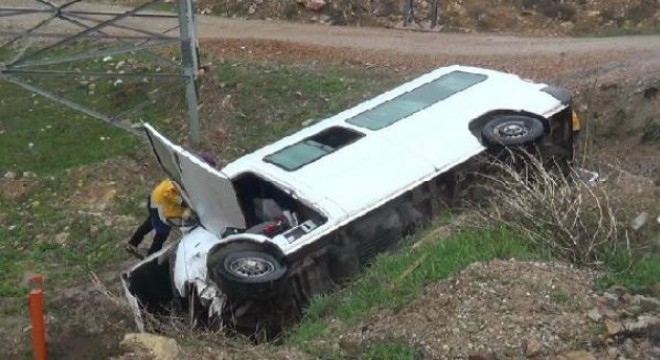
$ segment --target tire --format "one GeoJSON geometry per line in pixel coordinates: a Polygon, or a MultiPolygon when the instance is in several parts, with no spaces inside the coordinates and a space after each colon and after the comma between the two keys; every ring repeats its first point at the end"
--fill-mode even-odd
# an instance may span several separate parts
{"type": "Polygon", "coordinates": [[[279,292],[280,284],[286,276],[288,269],[286,265],[279,261],[272,255],[262,251],[253,250],[225,251],[221,250],[212,263],[208,264],[211,275],[222,291],[232,298],[236,297],[258,299],[266,299],[274,296],[279,292]]]}
{"type": "Polygon", "coordinates": [[[507,115],[493,118],[486,123],[481,132],[482,136],[489,145],[514,146],[527,144],[535,142],[541,138],[545,131],[543,123],[538,119],[521,115],[507,115]]]}

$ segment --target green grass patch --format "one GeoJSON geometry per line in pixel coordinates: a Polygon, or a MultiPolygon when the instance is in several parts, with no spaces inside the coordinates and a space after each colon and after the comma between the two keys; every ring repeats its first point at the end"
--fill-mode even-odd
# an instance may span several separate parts
{"type": "Polygon", "coordinates": [[[571,295],[566,292],[562,290],[557,289],[552,291],[551,291],[549,295],[551,300],[555,303],[560,304],[566,304],[571,303],[572,299],[571,295]]]}
{"type": "Polygon", "coordinates": [[[107,265],[118,262],[127,257],[120,245],[120,240],[123,236],[122,231],[104,224],[104,219],[97,216],[78,214],[74,215],[60,208],[45,194],[47,190],[43,189],[31,197],[44,200],[31,202],[13,209],[2,209],[8,212],[8,223],[13,225],[0,228],[0,297],[8,297],[19,296],[25,293],[24,275],[31,273],[41,273],[45,275],[49,286],[57,287],[75,284],[81,279],[85,279],[88,272],[97,271],[107,265]]]}
{"type": "MultiPolygon", "coordinates": [[[[0,149],[0,170],[31,171],[41,174],[49,174],[69,168],[98,162],[107,158],[132,153],[142,141],[133,134],[91,117],[5,81],[0,81],[0,149]]],[[[162,72],[145,54],[123,54],[103,59],[88,59],[53,65],[43,65],[39,70],[57,70],[74,72],[66,75],[44,74],[24,74],[14,75],[17,79],[42,89],[56,96],[72,101],[110,117],[119,116],[121,120],[136,122],[140,120],[153,121],[172,115],[175,103],[180,103],[180,96],[171,96],[156,102],[151,93],[163,93],[167,83],[158,80],[139,77],[119,78],[108,76],[74,75],[78,71],[82,70],[99,74],[124,71],[132,73],[162,72]]],[[[102,45],[83,40],[66,47],[50,50],[35,60],[41,60],[75,54],[84,54],[102,45]]]]}
{"type": "Polygon", "coordinates": [[[603,266],[605,274],[596,279],[597,288],[604,289],[616,284],[623,286],[634,292],[647,292],[653,286],[660,284],[660,254],[655,253],[637,254],[629,254],[623,251],[619,251],[605,257],[603,266]]]}
{"type": "Polygon", "coordinates": [[[98,162],[107,158],[128,153],[134,150],[139,140],[133,135],[64,107],[39,96],[34,95],[6,82],[0,82],[0,150],[0,171],[12,170],[18,172],[31,171],[41,175],[54,173],[72,167],[98,162]]]}
{"type": "Polygon", "coordinates": [[[660,144],[660,123],[656,123],[649,121],[643,128],[642,133],[643,131],[642,141],[648,143],[660,144]]]}
{"type": "Polygon", "coordinates": [[[356,358],[362,360],[413,360],[418,358],[418,354],[417,350],[405,344],[396,342],[389,342],[391,343],[372,344],[362,351],[356,356],[350,358],[356,358]]]}
{"type": "MultiPolygon", "coordinates": [[[[104,216],[121,214],[134,216],[145,194],[136,195],[134,199],[123,199],[105,214],[92,214],[65,203],[78,187],[77,180],[66,170],[121,156],[130,158],[147,149],[145,141],[135,135],[71,109],[5,81],[0,82],[0,177],[10,170],[19,174],[30,171],[38,175],[29,181],[36,183],[27,194],[19,197],[0,197],[0,215],[7,226],[0,227],[0,296],[16,296],[24,294],[23,279],[26,273],[43,272],[49,285],[58,286],[79,282],[88,271],[97,270],[128,256],[118,247],[126,232],[108,225],[104,216]]],[[[131,122],[142,120],[160,123],[161,119],[180,117],[181,91],[153,102],[152,93],[163,92],[154,90],[166,84],[140,77],[122,79],[100,75],[76,75],[76,71],[81,70],[104,74],[111,72],[128,71],[132,73],[173,72],[162,65],[156,64],[143,53],[128,53],[110,57],[80,60],[54,65],[44,65],[39,69],[73,71],[64,76],[50,74],[41,76],[25,74],[15,75],[21,80],[110,116],[126,113],[137,106],[142,106],[135,113],[120,117],[131,122]]],[[[47,51],[32,60],[55,59],[67,55],[93,52],[111,44],[81,40],[64,47],[47,51]]],[[[3,49],[0,59],[12,58],[12,49],[3,49]]],[[[105,174],[94,174],[95,181],[103,181],[105,174]]],[[[144,189],[135,189],[136,194],[144,189]]],[[[29,53],[38,49],[28,49],[29,53]]]]}
{"type": "MultiPolygon", "coordinates": [[[[95,163],[108,158],[132,153],[143,143],[137,136],[39,95],[30,92],[12,83],[0,81],[0,154],[0,171],[31,171],[40,175],[53,173],[73,167],[95,163]]],[[[128,123],[135,123],[141,120],[159,123],[162,118],[183,117],[182,85],[175,85],[180,79],[166,77],[150,78],[140,76],[118,77],[111,73],[125,72],[132,74],[176,73],[172,66],[159,64],[145,53],[137,52],[100,58],[76,60],[59,64],[39,65],[38,70],[68,71],[68,74],[45,73],[12,75],[16,79],[110,117],[115,117],[128,123]],[[84,75],[77,73],[81,71],[89,73],[84,75]]],[[[62,47],[52,49],[27,60],[40,61],[58,59],[76,54],[85,55],[116,44],[105,42],[97,42],[83,39],[62,47]]],[[[0,61],[13,57],[18,49],[4,49],[0,55],[0,61]]],[[[28,49],[27,54],[37,52],[40,48],[28,49]]],[[[164,49],[166,57],[169,50],[164,49]]]]}
{"type": "Polygon", "coordinates": [[[504,228],[497,229],[467,229],[452,235],[449,239],[432,241],[413,249],[407,247],[396,252],[379,256],[361,277],[339,291],[327,296],[314,299],[299,326],[291,333],[285,342],[299,347],[319,357],[325,349],[313,341],[331,336],[341,327],[354,325],[371,312],[387,309],[396,311],[413,299],[424,286],[437,281],[454,275],[471,263],[499,258],[507,258],[527,259],[548,257],[545,253],[532,248],[529,242],[504,228]]]}

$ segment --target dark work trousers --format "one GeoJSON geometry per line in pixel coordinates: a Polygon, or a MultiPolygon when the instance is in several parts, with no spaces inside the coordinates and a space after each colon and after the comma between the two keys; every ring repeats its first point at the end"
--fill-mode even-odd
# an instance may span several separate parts
{"type": "Polygon", "coordinates": [[[138,228],[129,241],[129,244],[138,247],[143,240],[145,236],[153,230],[155,230],[155,234],[151,245],[148,251],[148,255],[154,253],[160,250],[170,234],[170,226],[162,222],[159,217],[157,209],[153,209],[148,203],[149,212],[149,216],[138,228]]]}

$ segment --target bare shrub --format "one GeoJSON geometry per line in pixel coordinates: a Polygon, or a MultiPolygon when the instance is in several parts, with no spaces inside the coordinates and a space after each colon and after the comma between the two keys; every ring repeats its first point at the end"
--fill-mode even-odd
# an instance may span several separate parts
{"type": "MultiPolygon", "coordinates": [[[[531,2],[533,3],[532,7],[536,9],[535,10],[547,17],[555,20],[566,21],[574,21],[576,17],[577,13],[577,9],[574,5],[562,2],[555,0],[540,0],[531,2]]],[[[529,1],[523,3],[523,7],[529,7],[530,3],[529,1]]]]}
{"type": "Polygon", "coordinates": [[[99,278],[95,272],[91,272],[87,275],[89,275],[90,281],[95,289],[106,298],[115,306],[122,311],[130,311],[130,307],[124,299],[110,291],[107,287],[99,278]]]}
{"type": "Polygon", "coordinates": [[[468,14],[473,20],[478,30],[489,30],[497,28],[499,23],[498,19],[493,15],[488,7],[483,4],[478,4],[468,9],[468,14]]]}
{"type": "Polygon", "coordinates": [[[605,191],[573,176],[549,169],[548,165],[529,153],[515,153],[516,165],[499,161],[489,161],[488,167],[493,170],[479,176],[485,178],[479,186],[486,190],[487,195],[486,206],[480,206],[481,219],[503,223],[538,244],[549,249],[557,256],[578,264],[592,264],[598,262],[601,254],[617,250],[623,237],[620,233],[615,210],[610,204],[609,197],[605,191]]]}

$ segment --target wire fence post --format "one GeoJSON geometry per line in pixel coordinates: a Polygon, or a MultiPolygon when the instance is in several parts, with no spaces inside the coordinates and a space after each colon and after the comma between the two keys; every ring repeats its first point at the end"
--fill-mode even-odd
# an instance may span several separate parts
{"type": "Polygon", "coordinates": [[[404,9],[404,26],[406,26],[410,25],[410,23],[414,21],[414,0],[405,0],[404,6],[403,11],[404,9]]]}

